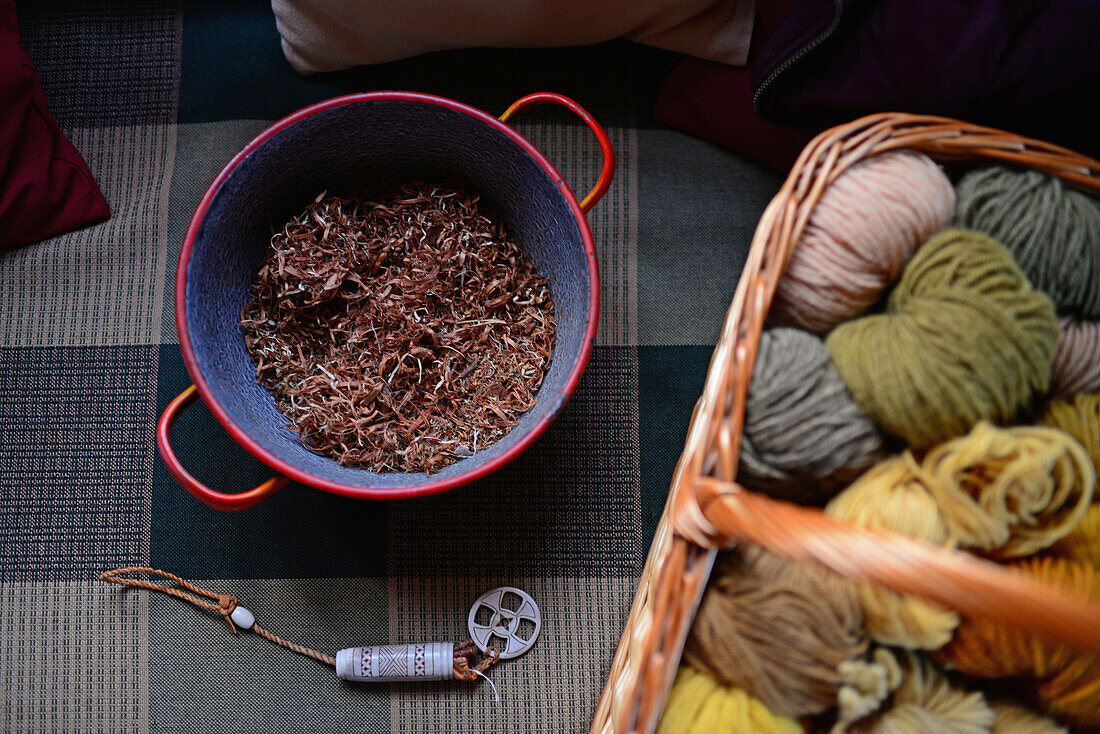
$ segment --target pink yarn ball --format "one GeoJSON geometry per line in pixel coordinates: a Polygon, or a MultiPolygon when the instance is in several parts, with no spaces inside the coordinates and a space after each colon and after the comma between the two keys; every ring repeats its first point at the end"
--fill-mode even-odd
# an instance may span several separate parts
{"type": "Polygon", "coordinates": [[[1055,350],[1052,366],[1052,393],[1057,397],[1064,397],[1084,392],[1100,392],[1100,322],[1082,321],[1064,317],[1059,320],[1060,335],[1055,350]]]}
{"type": "Polygon", "coordinates": [[[821,333],[863,312],[877,301],[883,289],[897,277],[908,258],[926,238],[950,224],[955,206],[955,192],[948,178],[936,163],[922,153],[890,152],[859,161],[826,188],[793,252],[788,267],[780,281],[771,314],[775,319],[821,333]]]}

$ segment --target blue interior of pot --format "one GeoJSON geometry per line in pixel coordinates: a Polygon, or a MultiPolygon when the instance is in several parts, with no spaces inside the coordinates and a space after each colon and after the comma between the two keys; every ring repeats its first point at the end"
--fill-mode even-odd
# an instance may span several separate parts
{"type": "Polygon", "coordinates": [[[456,109],[416,100],[368,99],[331,107],[307,116],[274,134],[235,167],[216,192],[197,230],[187,268],[185,316],[197,365],[213,395],[232,421],[268,452],[320,480],[367,488],[401,488],[428,482],[423,473],[375,473],[345,466],[305,449],[268,392],[256,383],[253,363],[246,350],[238,319],[274,228],[278,228],[323,190],[346,190],[370,181],[416,181],[460,177],[494,203],[529,258],[550,281],[558,327],[552,362],[533,407],[506,436],[497,443],[430,476],[432,480],[455,477],[506,452],[539,421],[561,408],[564,387],[584,348],[584,337],[590,315],[590,269],[579,224],[552,176],[512,138],[484,121],[456,109]]]}

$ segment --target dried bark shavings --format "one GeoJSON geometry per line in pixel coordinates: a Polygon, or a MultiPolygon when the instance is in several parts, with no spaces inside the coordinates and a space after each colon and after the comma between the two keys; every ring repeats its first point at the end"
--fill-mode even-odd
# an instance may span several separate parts
{"type": "Polygon", "coordinates": [[[460,189],[412,183],[381,195],[337,196],[324,193],[275,235],[241,315],[245,341],[256,366],[257,379],[272,393],[307,447],[341,462],[375,471],[434,472],[498,441],[532,405],[551,358],[556,329],[548,282],[525,257],[497,216],[479,197],[460,189]]]}

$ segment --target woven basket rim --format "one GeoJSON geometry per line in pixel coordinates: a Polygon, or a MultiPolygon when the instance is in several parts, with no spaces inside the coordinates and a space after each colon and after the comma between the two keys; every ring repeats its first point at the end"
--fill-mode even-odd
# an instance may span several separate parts
{"type": "Polygon", "coordinates": [[[696,405],[678,466],[609,675],[592,721],[590,732],[653,732],[668,694],[691,622],[697,608],[717,550],[739,539],[754,542],[795,560],[821,563],[845,575],[876,582],[1010,624],[1022,624],[1067,643],[1100,652],[1100,608],[1042,587],[1034,581],[958,551],[945,551],[903,537],[874,533],[827,518],[820,510],[781,502],[740,488],[735,481],[746,394],[763,325],[780,277],[815,205],[830,182],[860,160],[892,150],[918,150],[939,161],[1000,162],[1045,171],[1090,194],[1100,193],[1100,162],[1060,146],[945,117],[879,112],[824,131],[807,144],[758,223],[746,263],[709,366],[704,391],[696,405]]]}

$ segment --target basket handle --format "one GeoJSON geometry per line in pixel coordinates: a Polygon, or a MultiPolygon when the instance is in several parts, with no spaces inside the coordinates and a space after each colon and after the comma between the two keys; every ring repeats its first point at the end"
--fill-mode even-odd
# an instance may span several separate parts
{"type": "Polygon", "coordinates": [[[933,546],[896,533],[875,531],[843,523],[820,512],[744,490],[739,484],[702,477],[696,484],[696,499],[712,534],[759,544],[796,561],[819,563],[840,574],[856,580],[875,583],[904,594],[912,594],[953,609],[967,616],[984,618],[1100,655],[1100,606],[1045,585],[1022,572],[980,559],[965,552],[933,546]]]}
{"type": "Polygon", "coordinates": [[[171,476],[185,489],[202,503],[215,509],[226,511],[241,510],[255,506],[288,483],[289,479],[278,475],[251,490],[236,494],[223,493],[211,489],[193,477],[182,465],[170,444],[170,430],[181,412],[195,401],[198,396],[196,385],[191,385],[169,403],[158,423],[156,438],[158,451],[171,476]]]}
{"type": "Polygon", "coordinates": [[[603,158],[603,168],[594,187],[580,202],[580,210],[586,214],[604,195],[610,187],[615,171],[615,154],[607,133],[591,114],[573,100],[560,94],[545,92],[539,92],[522,97],[511,105],[498,119],[505,124],[518,112],[526,107],[541,104],[555,104],[565,107],[578,115],[595,135],[601,149],[603,158]]]}

